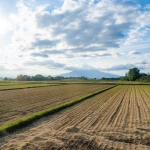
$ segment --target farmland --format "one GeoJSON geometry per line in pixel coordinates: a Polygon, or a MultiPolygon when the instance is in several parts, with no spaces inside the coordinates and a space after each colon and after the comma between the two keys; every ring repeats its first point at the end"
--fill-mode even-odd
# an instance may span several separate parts
{"type": "MultiPolygon", "coordinates": [[[[106,88],[111,87],[110,85],[102,85],[104,86],[96,85],[92,85],[80,84],[76,85],[72,84],[74,85],[63,85],[46,87],[34,88],[28,88],[13,90],[0,91],[0,125],[2,125],[13,120],[17,120],[17,119],[34,113],[63,103],[72,100],[83,96],[106,88]]],[[[24,87],[24,84],[20,86],[24,87]]]]}
{"type": "MultiPolygon", "coordinates": [[[[28,149],[49,150],[53,149],[58,150],[121,150],[149,150],[150,148],[150,105],[150,86],[146,85],[120,85],[115,87],[88,99],[76,105],[66,109],[60,112],[45,118],[30,126],[25,129],[11,135],[1,138],[0,141],[1,149],[28,149]]],[[[77,94],[77,90],[79,85],[64,85],[59,87],[68,88],[69,86],[68,91],[72,87],[72,92],[74,88],[74,97],[71,95],[69,96],[70,92],[62,92],[65,96],[68,95],[68,99],[72,98],[80,97],[84,92],[85,96],[87,93],[96,91],[98,86],[99,90],[101,88],[106,88],[109,86],[107,85],[100,86],[96,85],[85,85],[82,87],[82,91],[85,87],[85,91],[77,94]]],[[[59,92],[56,97],[63,97],[59,92]]],[[[38,104],[41,105],[44,101],[38,104]]],[[[36,95],[37,100],[38,95],[36,95]]]]}
{"type": "Polygon", "coordinates": [[[0,83],[0,91],[9,90],[18,89],[33,88],[43,87],[54,86],[58,85],[60,84],[52,83],[9,83],[5,82],[7,83],[0,83]]]}

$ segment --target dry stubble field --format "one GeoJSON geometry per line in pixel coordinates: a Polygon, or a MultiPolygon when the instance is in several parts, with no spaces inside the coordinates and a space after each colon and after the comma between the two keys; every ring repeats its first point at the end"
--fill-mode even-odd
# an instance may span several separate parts
{"type": "Polygon", "coordinates": [[[90,150],[149,150],[150,148],[150,86],[131,85],[125,86],[121,85],[109,90],[102,93],[87,100],[60,112],[56,114],[45,118],[27,128],[23,130],[8,136],[4,137],[0,139],[1,149],[24,150],[90,150]]]}
{"type": "Polygon", "coordinates": [[[63,103],[66,102],[79,98],[90,93],[94,93],[94,92],[102,90],[112,86],[113,85],[100,85],[80,84],[72,84],[68,85],[63,85],[46,87],[34,88],[26,88],[24,89],[0,91],[0,126],[6,123],[17,119],[34,113],[63,103]]]}

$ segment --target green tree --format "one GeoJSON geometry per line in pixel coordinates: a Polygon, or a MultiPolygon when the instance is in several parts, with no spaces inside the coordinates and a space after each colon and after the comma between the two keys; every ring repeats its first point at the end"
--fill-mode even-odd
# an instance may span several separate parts
{"type": "Polygon", "coordinates": [[[128,77],[128,73],[126,73],[125,76],[121,77],[121,80],[124,81],[129,81],[128,77]]]}
{"type": "Polygon", "coordinates": [[[7,76],[6,78],[5,76],[4,80],[8,80],[7,76]]]}
{"type": "Polygon", "coordinates": [[[134,81],[138,79],[139,77],[140,79],[140,70],[139,69],[135,67],[135,68],[130,69],[127,75],[128,80],[130,81],[134,81]]]}
{"type": "Polygon", "coordinates": [[[53,79],[55,78],[50,75],[49,74],[46,78],[46,80],[50,81],[48,80],[55,80],[53,79]]]}
{"type": "Polygon", "coordinates": [[[18,75],[16,79],[16,80],[21,81],[30,81],[30,76],[24,75],[20,74],[22,75],[18,75]]]}
{"type": "Polygon", "coordinates": [[[34,76],[33,75],[32,80],[37,81],[41,81],[45,80],[45,77],[43,75],[39,74],[38,74],[34,76]]]}

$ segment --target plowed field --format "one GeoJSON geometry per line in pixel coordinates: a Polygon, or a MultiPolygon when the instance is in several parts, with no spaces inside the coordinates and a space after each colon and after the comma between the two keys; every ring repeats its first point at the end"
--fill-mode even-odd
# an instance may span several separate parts
{"type": "Polygon", "coordinates": [[[46,83],[48,84],[44,83],[46,84],[42,83],[29,83],[31,84],[27,83],[25,84],[21,83],[19,84],[11,83],[13,84],[7,83],[9,84],[4,85],[6,84],[1,85],[0,83],[0,91],[10,90],[17,89],[33,88],[43,87],[54,86],[60,85],[58,84],[52,83],[54,84],[50,83],[52,84],[48,83],[50,84],[46,83]]]}
{"type": "Polygon", "coordinates": [[[74,85],[67,85],[53,86],[47,87],[20,89],[16,90],[0,91],[0,126],[5,123],[14,120],[18,119],[18,118],[26,116],[45,109],[70,101],[88,94],[91,93],[105,89],[112,86],[108,85],[94,85],[80,84],[76,85],[72,84],[74,85]]]}
{"type": "Polygon", "coordinates": [[[129,86],[118,86],[86,100],[61,112],[46,118],[17,133],[4,137],[0,139],[0,148],[5,150],[9,149],[36,150],[150,150],[150,86],[131,85],[129,86]]]}

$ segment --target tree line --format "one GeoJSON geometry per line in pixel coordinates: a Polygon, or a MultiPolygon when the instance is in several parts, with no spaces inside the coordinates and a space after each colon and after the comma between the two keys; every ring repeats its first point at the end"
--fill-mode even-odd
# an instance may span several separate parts
{"type": "Polygon", "coordinates": [[[121,80],[128,81],[139,81],[150,82],[150,74],[148,73],[149,74],[144,73],[140,73],[140,70],[139,69],[135,67],[136,68],[129,69],[128,73],[126,73],[124,77],[121,78],[121,80]]]}
{"type": "MultiPolygon", "coordinates": [[[[58,76],[54,77],[50,75],[46,76],[44,76],[40,74],[38,74],[34,76],[24,75],[21,74],[19,75],[14,79],[9,78],[5,77],[4,80],[10,80],[25,81],[49,81],[56,80],[71,79],[87,80],[88,80],[88,78],[84,76],[78,77],[68,77],[58,76]]],[[[150,82],[150,75],[149,73],[145,74],[147,73],[140,73],[140,70],[137,68],[131,68],[133,69],[129,69],[128,73],[125,74],[125,76],[116,78],[107,78],[103,77],[99,80],[115,80],[130,81],[135,81],[150,82]]],[[[93,80],[97,80],[97,78],[93,78],[93,80]]]]}
{"type": "Polygon", "coordinates": [[[19,75],[18,75],[15,80],[20,81],[48,81],[57,80],[70,79],[74,79],[87,80],[88,78],[83,76],[79,77],[68,77],[58,76],[54,77],[50,75],[46,76],[44,76],[40,74],[38,74],[34,76],[22,75],[23,74],[19,75]]]}

